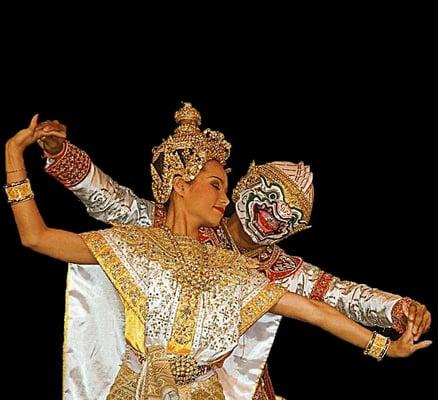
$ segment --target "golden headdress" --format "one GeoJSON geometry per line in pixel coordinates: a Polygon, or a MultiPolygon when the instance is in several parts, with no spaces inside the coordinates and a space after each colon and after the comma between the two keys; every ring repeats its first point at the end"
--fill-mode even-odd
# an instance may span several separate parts
{"type": "Polygon", "coordinates": [[[302,162],[296,164],[291,162],[274,162],[258,165],[252,162],[246,175],[241,178],[233,191],[232,200],[237,203],[241,194],[246,190],[258,185],[261,181],[262,176],[270,182],[280,184],[284,191],[286,201],[290,207],[296,207],[303,211],[303,219],[308,223],[310,219],[313,203],[313,174],[310,169],[310,167],[302,162]]]}
{"type": "Polygon", "coordinates": [[[166,203],[171,195],[173,179],[177,176],[181,176],[186,182],[192,181],[203,167],[208,160],[216,160],[224,166],[230,154],[231,145],[224,139],[224,135],[220,132],[207,129],[201,132],[199,127],[201,123],[201,117],[199,112],[189,103],[183,103],[183,106],[175,114],[175,120],[178,125],[175,129],[173,135],[171,135],[158,146],[152,149],[153,156],[151,165],[152,181],[152,189],[155,200],[159,203],[166,203]]]}

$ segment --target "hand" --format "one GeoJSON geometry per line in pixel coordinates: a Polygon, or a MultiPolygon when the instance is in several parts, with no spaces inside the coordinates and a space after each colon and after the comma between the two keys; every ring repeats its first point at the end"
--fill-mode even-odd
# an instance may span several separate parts
{"type": "Polygon", "coordinates": [[[430,329],[431,321],[431,314],[425,305],[419,303],[413,300],[409,305],[405,303],[403,305],[403,311],[408,320],[413,322],[413,329],[414,341],[418,341],[421,335],[425,333],[430,329]]]}
{"type": "MultiPolygon", "coordinates": [[[[14,149],[22,152],[30,145],[42,138],[43,134],[40,130],[39,133],[36,129],[38,122],[38,114],[35,114],[32,118],[28,127],[19,131],[12,137],[8,140],[7,145],[10,149],[14,149]]],[[[54,132],[44,133],[46,135],[62,137],[61,133],[53,131],[54,132]]]]}
{"type": "Polygon", "coordinates": [[[401,337],[397,340],[391,342],[388,351],[388,356],[393,357],[407,357],[411,355],[415,352],[420,349],[426,348],[432,344],[432,340],[425,340],[414,344],[414,338],[413,329],[414,325],[412,320],[408,320],[407,328],[401,337]]]}
{"type": "Polygon", "coordinates": [[[47,120],[37,125],[36,130],[39,134],[42,134],[42,138],[37,141],[40,146],[48,156],[52,156],[58,154],[62,150],[64,142],[66,138],[66,133],[67,129],[65,125],[56,120],[51,121],[47,120]],[[55,133],[62,136],[54,135],[55,133]]]}

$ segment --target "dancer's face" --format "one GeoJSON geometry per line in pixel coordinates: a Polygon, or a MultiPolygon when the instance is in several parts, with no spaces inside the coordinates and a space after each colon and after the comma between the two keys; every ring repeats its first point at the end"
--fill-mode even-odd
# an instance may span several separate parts
{"type": "Polygon", "coordinates": [[[244,230],[256,244],[267,245],[272,244],[281,240],[293,233],[297,228],[308,224],[303,219],[304,212],[299,208],[289,205],[286,200],[285,191],[281,184],[275,182],[271,182],[263,176],[260,183],[246,190],[241,193],[238,200],[235,205],[236,212],[242,224],[244,230]]]}
{"type": "Polygon", "coordinates": [[[222,165],[216,161],[212,160],[206,163],[203,168],[192,182],[188,184],[187,192],[185,199],[186,207],[190,214],[200,226],[217,226],[224,215],[225,209],[229,202],[227,195],[228,185],[228,177],[222,165]]]}

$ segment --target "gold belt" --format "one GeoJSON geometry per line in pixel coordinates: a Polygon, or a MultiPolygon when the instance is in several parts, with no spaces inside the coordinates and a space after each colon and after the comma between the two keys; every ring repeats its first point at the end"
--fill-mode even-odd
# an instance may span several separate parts
{"type": "MultiPolygon", "coordinates": [[[[192,383],[199,377],[204,375],[213,369],[210,365],[199,365],[192,355],[181,355],[168,353],[164,354],[164,349],[160,348],[160,352],[162,356],[161,361],[166,361],[174,378],[177,385],[184,385],[192,383]],[[166,360],[163,359],[165,356],[166,360]]],[[[139,352],[135,351],[138,361],[142,364],[149,359],[139,352]]],[[[155,355],[158,352],[154,349],[155,355]]]]}
{"type": "Polygon", "coordinates": [[[207,365],[199,365],[196,361],[193,356],[189,355],[180,355],[170,354],[169,357],[170,367],[175,380],[178,385],[182,385],[189,384],[193,382],[199,377],[204,375],[211,370],[211,366],[207,365]]]}

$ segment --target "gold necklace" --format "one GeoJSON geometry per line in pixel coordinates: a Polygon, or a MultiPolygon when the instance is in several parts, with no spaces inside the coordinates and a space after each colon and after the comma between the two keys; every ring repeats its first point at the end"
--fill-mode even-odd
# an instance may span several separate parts
{"type": "Polygon", "coordinates": [[[176,255],[176,261],[179,266],[176,272],[178,281],[183,285],[199,290],[208,290],[214,286],[218,279],[219,274],[216,268],[209,264],[208,250],[207,246],[189,237],[175,234],[165,225],[161,230],[165,233],[173,248],[176,255]]]}

